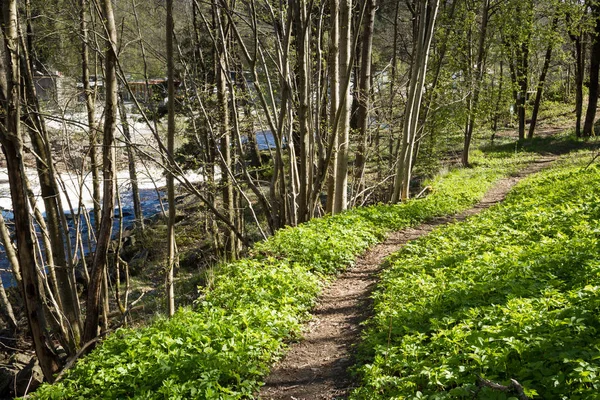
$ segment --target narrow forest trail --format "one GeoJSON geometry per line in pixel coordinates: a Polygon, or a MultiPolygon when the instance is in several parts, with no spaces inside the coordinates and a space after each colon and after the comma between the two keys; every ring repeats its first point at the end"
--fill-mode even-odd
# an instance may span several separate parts
{"type": "Polygon", "coordinates": [[[379,272],[386,257],[397,251],[406,243],[427,234],[439,226],[464,220],[502,201],[513,186],[524,178],[547,167],[556,160],[557,156],[545,156],[537,159],[514,176],[502,179],[473,207],[457,215],[435,219],[421,225],[390,234],[384,242],[374,246],[356,261],[355,265],[324,290],[313,313],[314,317],[306,328],[303,340],[290,346],[288,353],[280,362],[276,364],[259,394],[259,398],[265,400],[296,400],[345,399],[352,388],[353,383],[347,371],[352,364],[352,347],[360,340],[360,324],[370,316],[372,311],[370,295],[376,287],[379,272]]]}

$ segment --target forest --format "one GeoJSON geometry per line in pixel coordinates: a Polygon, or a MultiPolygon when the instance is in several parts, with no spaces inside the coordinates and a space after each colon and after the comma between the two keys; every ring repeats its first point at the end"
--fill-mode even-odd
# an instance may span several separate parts
{"type": "Polygon", "coordinates": [[[436,228],[394,248],[373,277],[374,291],[363,295],[370,301],[347,358],[350,383],[340,398],[375,399],[391,398],[592,399],[599,390],[598,293],[599,147],[596,134],[600,70],[600,0],[290,0],[284,3],[267,0],[5,0],[1,1],[0,98],[0,398],[145,398],[192,399],[291,398],[267,393],[270,374],[287,349],[303,339],[327,288],[392,235],[430,223],[436,228]],[[495,190],[504,191],[491,203],[484,197],[495,190]],[[479,206],[481,214],[457,218],[479,206]]]}

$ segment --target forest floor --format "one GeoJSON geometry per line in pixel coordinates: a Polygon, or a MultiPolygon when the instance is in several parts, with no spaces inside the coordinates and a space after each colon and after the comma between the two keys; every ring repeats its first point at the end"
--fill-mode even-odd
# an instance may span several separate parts
{"type": "Polygon", "coordinates": [[[440,226],[461,221],[486,209],[502,201],[513,186],[524,178],[547,167],[556,160],[557,155],[542,155],[517,174],[500,180],[484,197],[477,205],[455,216],[438,218],[418,226],[390,234],[384,242],[374,246],[356,261],[355,265],[341,275],[323,292],[313,313],[314,317],[306,327],[302,341],[291,344],[287,355],[275,365],[259,395],[260,399],[271,400],[288,399],[292,400],[345,399],[353,387],[353,380],[348,370],[353,364],[353,349],[360,339],[361,323],[369,317],[372,311],[371,294],[377,285],[379,272],[385,267],[385,258],[396,252],[409,241],[425,235],[440,226]]]}

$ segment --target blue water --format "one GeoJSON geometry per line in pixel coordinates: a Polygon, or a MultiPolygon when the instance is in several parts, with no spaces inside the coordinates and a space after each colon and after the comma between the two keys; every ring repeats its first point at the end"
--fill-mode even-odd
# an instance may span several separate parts
{"type": "MultiPolygon", "coordinates": [[[[276,144],[275,139],[271,130],[263,130],[255,132],[255,138],[257,145],[259,151],[262,151],[277,148],[276,144]]],[[[247,136],[242,136],[242,143],[247,145],[248,141],[247,136]]]]}
{"type": "MultiPolygon", "coordinates": [[[[164,192],[157,193],[155,189],[140,189],[140,195],[141,205],[144,218],[150,218],[162,212],[159,196],[164,197],[164,192]]],[[[132,198],[132,193],[128,191],[121,194],[121,198],[123,221],[124,230],[130,228],[134,225],[135,217],[132,198]]],[[[12,287],[16,285],[4,248],[0,243],[0,274],[2,281],[4,287],[12,287]]],[[[84,245],[84,256],[89,254],[90,250],[87,245],[88,226],[83,217],[81,215],[79,226],[84,245]]],[[[72,246],[75,246],[75,239],[76,235],[74,218],[68,218],[69,232],[72,246]]],[[[118,232],[121,213],[118,208],[115,208],[113,228],[113,239],[118,232]]],[[[9,210],[1,210],[2,214],[9,228],[12,229],[14,214],[9,210]]],[[[94,214],[92,210],[88,210],[90,217],[91,223],[94,224],[94,214]]],[[[39,231],[37,231],[38,240],[41,240],[39,231]]],[[[76,253],[81,257],[81,253],[78,248],[76,253]]],[[[168,207],[166,201],[163,202],[164,207],[168,207]]]]}

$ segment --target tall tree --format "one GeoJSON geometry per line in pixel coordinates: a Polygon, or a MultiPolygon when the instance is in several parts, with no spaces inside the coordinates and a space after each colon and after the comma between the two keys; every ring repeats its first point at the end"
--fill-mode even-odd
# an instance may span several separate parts
{"type": "Polygon", "coordinates": [[[469,63],[467,76],[470,84],[470,89],[467,95],[466,104],[467,108],[466,112],[467,116],[466,124],[464,132],[464,140],[462,156],[462,163],[464,167],[469,166],[469,153],[476,117],[477,110],[482,82],[484,78],[486,51],[487,51],[486,44],[489,20],[493,4],[491,0],[483,0],[481,7],[481,20],[479,33],[477,42],[478,42],[474,67],[476,71],[470,72],[473,65],[469,63]]]}
{"type": "Polygon", "coordinates": [[[340,53],[339,72],[340,81],[345,83],[341,88],[340,95],[339,110],[340,116],[337,125],[338,144],[337,151],[337,163],[335,177],[335,193],[333,213],[338,213],[345,210],[348,204],[348,173],[350,130],[350,120],[352,99],[351,95],[350,86],[346,82],[350,80],[350,75],[352,72],[352,0],[340,0],[340,36],[339,49],[340,53]]]}
{"type": "Polygon", "coordinates": [[[298,164],[297,162],[299,187],[298,194],[298,215],[297,222],[304,222],[312,217],[312,209],[310,202],[313,179],[313,150],[311,101],[311,58],[310,39],[311,13],[305,0],[292,0],[294,22],[293,27],[297,54],[296,77],[298,104],[298,110],[297,114],[298,124],[297,140],[293,141],[299,144],[298,164]]]}
{"type": "Polygon", "coordinates": [[[402,141],[398,158],[392,196],[392,202],[409,199],[410,183],[413,162],[413,154],[417,136],[419,116],[423,94],[431,44],[433,38],[436,19],[439,6],[439,0],[418,0],[418,10],[415,15],[416,21],[416,26],[410,72],[410,80],[404,117],[402,141]]]}
{"type": "Polygon", "coordinates": [[[587,6],[576,0],[563,3],[566,9],[565,16],[567,32],[573,44],[573,48],[571,53],[575,64],[575,97],[576,117],[575,130],[577,138],[581,136],[581,128],[583,104],[583,90],[585,69],[586,51],[586,43],[585,39],[586,33],[586,28],[585,19],[587,6]]]}
{"type": "Polygon", "coordinates": [[[328,168],[328,185],[326,211],[333,214],[336,195],[337,158],[338,156],[337,149],[339,140],[337,134],[336,115],[340,106],[340,89],[341,85],[340,78],[340,51],[339,47],[340,43],[340,4],[339,0],[330,0],[330,25],[329,58],[328,62],[329,66],[329,89],[330,97],[329,101],[330,105],[330,129],[332,151],[331,164],[328,168]]]}
{"type": "Polygon", "coordinates": [[[53,381],[53,375],[58,369],[57,357],[52,348],[48,333],[42,299],[38,282],[38,264],[35,256],[33,224],[30,217],[26,189],[26,177],[23,159],[23,150],[24,146],[21,130],[21,106],[19,54],[20,50],[18,28],[17,0],[9,0],[2,3],[3,52],[5,57],[0,67],[0,101],[5,111],[0,129],[0,143],[6,159],[14,216],[18,258],[22,280],[21,285],[21,291],[23,295],[28,322],[36,353],[45,378],[49,381],[53,381]]]}
{"type": "MultiPolygon", "coordinates": [[[[167,234],[168,248],[168,260],[166,280],[166,285],[167,307],[169,316],[174,315],[175,311],[174,278],[174,270],[176,259],[175,228],[176,207],[175,200],[175,196],[174,167],[169,167],[166,172],[167,176],[168,210],[168,230],[167,234]]],[[[167,0],[166,42],[167,60],[168,98],[168,114],[167,151],[169,154],[169,160],[173,159],[175,147],[175,86],[174,61],[173,38],[174,34],[173,7],[173,0],[167,0]]]]}
{"type": "Polygon", "coordinates": [[[88,0],[79,0],[81,47],[81,63],[82,83],[87,115],[90,167],[92,178],[92,185],[93,189],[92,196],[95,221],[95,228],[97,233],[99,226],[101,210],[100,202],[101,194],[97,151],[99,131],[97,124],[95,115],[96,97],[96,84],[93,89],[90,84],[90,57],[89,52],[91,37],[89,33],[90,16],[88,0]]]}
{"type": "Polygon", "coordinates": [[[533,31],[534,15],[534,0],[516,1],[503,3],[505,19],[503,40],[508,58],[511,77],[513,85],[513,93],[518,121],[518,130],[519,140],[525,139],[526,119],[526,109],[528,93],[530,68],[530,48],[533,31]]]}
{"type": "Polygon", "coordinates": [[[102,16],[106,33],[105,74],[105,117],[104,121],[102,153],[103,165],[103,187],[102,214],[90,279],[86,304],[86,315],[83,336],[83,343],[90,342],[98,336],[98,328],[101,294],[104,278],[107,271],[109,246],[111,238],[114,213],[114,206],[115,184],[114,139],[117,123],[118,101],[117,66],[118,61],[117,54],[117,33],[113,9],[111,0],[104,0],[101,2],[102,8],[102,16]]]}
{"type": "Polygon", "coordinates": [[[590,55],[589,84],[589,88],[588,105],[582,135],[585,137],[589,137],[594,135],[594,125],[600,87],[599,77],[600,69],[600,3],[597,1],[592,1],[591,8],[592,15],[595,20],[595,27],[592,36],[593,40],[590,55]]]}
{"type": "Polygon", "coordinates": [[[359,193],[363,191],[364,187],[364,176],[368,149],[369,127],[369,119],[372,103],[371,98],[372,64],[373,42],[375,18],[377,8],[377,4],[376,0],[362,0],[366,3],[365,13],[366,17],[363,22],[361,41],[360,68],[360,75],[357,77],[358,81],[358,88],[355,92],[357,107],[357,123],[359,130],[359,141],[355,161],[355,166],[354,177],[358,184],[356,189],[359,193]]]}
{"type": "Polygon", "coordinates": [[[551,60],[554,47],[557,40],[556,36],[554,34],[558,25],[558,15],[553,17],[549,34],[547,48],[544,57],[544,61],[538,81],[530,125],[527,137],[530,141],[533,137],[537,122],[543,92],[551,60]]]}

